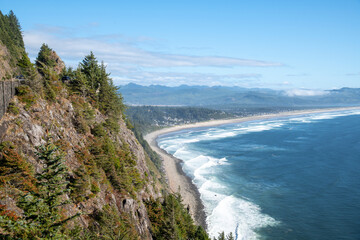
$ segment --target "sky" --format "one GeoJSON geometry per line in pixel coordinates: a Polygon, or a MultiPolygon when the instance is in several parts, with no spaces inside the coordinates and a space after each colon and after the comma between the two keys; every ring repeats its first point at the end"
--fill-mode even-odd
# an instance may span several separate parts
{"type": "Polygon", "coordinates": [[[65,61],[66,65],[76,68],[79,62],[92,50],[98,60],[107,64],[107,69],[116,85],[123,85],[131,82],[143,85],[157,84],[171,86],[186,85],[217,85],[280,89],[312,89],[316,93],[322,90],[346,87],[360,87],[360,0],[303,0],[299,1],[279,0],[198,0],[164,1],[156,0],[106,1],[85,1],[1,0],[0,9],[4,15],[12,9],[18,18],[22,27],[26,49],[31,59],[35,59],[42,43],[46,43],[65,61]]]}

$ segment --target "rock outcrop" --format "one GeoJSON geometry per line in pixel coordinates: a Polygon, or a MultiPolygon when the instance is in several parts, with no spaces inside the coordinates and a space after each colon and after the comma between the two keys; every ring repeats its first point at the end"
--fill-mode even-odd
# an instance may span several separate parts
{"type": "MultiPolygon", "coordinates": [[[[14,106],[20,110],[18,114],[6,113],[0,121],[3,133],[0,141],[4,142],[8,141],[14,144],[17,150],[33,167],[36,172],[40,172],[43,166],[36,156],[36,147],[44,143],[47,136],[51,135],[54,141],[62,144],[65,154],[66,164],[70,170],[70,175],[74,176],[76,171],[83,164],[77,157],[78,152],[86,149],[89,145],[89,140],[94,137],[90,132],[82,133],[78,132],[74,123],[76,122],[76,112],[72,103],[69,99],[62,97],[58,97],[55,102],[51,103],[42,99],[38,99],[35,105],[29,108],[25,108],[23,103],[15,96],[13,100],[14,106]]],[[[99,186],[99,191],[95,194],[89,194],[84,200],[66,206],[67,215],[70,216],[81,212],[81,216],[75,220],[86,228],[92,221],[91,216],[102,209],[106,204],[115,208],[119,213],[128,215],[131,221],[135,227],[141,239],[152,239],[150,232],[150,223],[143,200],[160,197],[159,189],[156,189],[146,162],[146,155],[143,149],[136,139],[134,135],[126,126],[122,118],[118,123],[120,127],[119,133],[112,136],[113,140],[120,145],[127,144],[136,160],[136,167],[145,183],[144,187],[138,191],[132,196],[115,189],[109,184],[104,175],[94,184],[99,186]]],[[[94,108],[95,114],[94,124],[104,121],[107,118],[94,108]]],[[[58,95],[66,96],[66,92],[58,95]]]]}
{"type": "MultiPolygon", "coordinates": [[[[18,80],[14,80],[10,81],[0,81],[0,120],[5,113],[9,103],[15,94],[15,89],[18,85],[19,87],[20,81],[18,80]]],[[[1,130],[0,132],[0,137],[1,135],[1,130]]]]}
{"type": "Polygon", "coordinates": [[[65,67],[65,64],[57,54],[55,51],[52,51],[50,57],[51,59],[55,61],[54,71],[58,74],[60,74],[65,67]]]}
{"type": "Polygon", "coordinates": [[[7,79],[9,79],[12,75],[14,70],[13,69],[10,65],[9,60],[11,56],[7,48],[0,42],[0,80],[7,79]]]}

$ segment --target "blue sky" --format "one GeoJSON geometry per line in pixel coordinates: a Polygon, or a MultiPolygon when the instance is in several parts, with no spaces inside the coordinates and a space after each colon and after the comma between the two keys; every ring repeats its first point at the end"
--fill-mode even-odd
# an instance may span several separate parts
{"type": "Polygon", "coordinates": [[[120,85],[132,82],[144,85],[157,84],[173,86],[184,84],[193,85],[218,85],[252,87],[262,87],[280,89],[328,89],[344,87],[360,87],[360,0],[313,0],[291,1],[285,0],[189,1],[185,0],[179,1],[105,1],[29,1],[1,0],[1,11],[5,13],[12,9],[22,25],[26,47],[29,54],[34,60],[42,43],[46,43],[58,53],[68,66],[75,66],[92,50],[99,60],[104,61],[115,83],[120,85]]]}

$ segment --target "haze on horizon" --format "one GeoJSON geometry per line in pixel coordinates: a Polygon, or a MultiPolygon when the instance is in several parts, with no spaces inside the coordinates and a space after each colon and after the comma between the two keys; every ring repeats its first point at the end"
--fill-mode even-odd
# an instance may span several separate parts
{"type": "Polygon", "coordinates": [[[1,2],[3,14],[13,10],[22,25],[26,48],[31,58],[35,59],[42,43],[46,43],[57,52],[67,65],[75,67],[91,50],[98,59],[104,61],[116,85],[123,85],[131,82],[143,85],[157,84],[171,86],[186,85],[213,85],[271,88],[276,89],[328,89],[346,87],[360,88],[360,1],[354,0],[340,1],[336,0],[324,1],[291,1],[279,0],[271,1],[263,0],[249,1],[162,1],[71,1],[67,0],[59,2],[49,1],[14,1],[6,0],[1,2]]]}

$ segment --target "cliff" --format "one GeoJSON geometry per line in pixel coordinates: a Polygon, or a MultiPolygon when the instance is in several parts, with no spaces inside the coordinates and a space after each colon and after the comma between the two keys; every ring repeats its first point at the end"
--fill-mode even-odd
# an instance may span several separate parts
{"type": "MultiPolygon", "coordinates": [[[[1,137],[1,142],[10,142],[14,144],[17,151],[33,166],[35,173],[40,173],[43,166],[35,154],[37,146],[44,144],[47,136],[51,135],[54,141],[62,145],[65,155],[65,162],[70,171],[69,174],[74,180],[77,177],[76,172],[85,165],[79,153],[91,154],[88,149],[95,137],[89,132],[83,133],[79,133],[75,124],[77,120],[75,108],[71,100],[63,97],[58,97],[54,103],[50,103],[43,99],[38,99],[34,105],[27,109],[25,108],[25,104],[20,101],[18,97],[14,97],[12,107],[18,110],[18,114],[6,113],[0,122],[3,133],[1,137]]],[[[128,145],[131,153],[136,161],[136,167],[144,184],[133,196],[127,193],[122,192],[111,185],[104,171],[100,170],[98,179],[91,177],[90,181],[92,186],[98,186],[98,191],[91,191],[91,189],[86,189],[81,197],[81,200],[67,206],[66,205],[67,215],[73,215],[77,213],[82,213],[76,221],[80,224],[87,227],[95,221],[91,216],[102,210],[105,205],[114,207],[119,214],[127,214],[136,228],[137,232],[142,239],[151,239],[150,228],[150,224],[145,206],[142,201],[151,197],[156,198],[160,197],[159,189],[155,187],[155,182],[152,180],[150,172],[147,166],[147,158],[142,148],[138,143],[132,132],[127,127],[121,118],[118,123],[120,127],[118,133],[111,136],[112,140],[119,146],[128,145]]],[[[93,109],[95,113],[93,123],[103,123],[106,117],[97,110],[93,109]]],[[[5,205],[14,206],[15,204],[11,196],[2,201],[1,199],[0,203],[5,205]]],[[[65,89],[62,95],[66,95],[65,89]]],[[[66,198],[72,198],[68,194],[66,198]]]]}
{"type": "MultiPolygon", "coordinates": [[[[19,86],[20,82],[19,80],[14,80],[10,81],[0,81],[0,119],[1,119],[3,115],[4,115],[9,104],[12,98],[14,97],[15,93],[15,88],[19,86]]],[[[1,129],[0,131],[0,137],[1,135],[1,129]]]]}
{"type": "MultiPolygon", "coordinates": [[[[60,76],[47,79],[45,75],[42,80],[45,95],[38,94],[27,85],[19,85],[19,81],[6,81],[0,82],[0,96],[1,110],[0,131],[0,152],[1,166],[0,203],[2,215],[9,212],[21,218],[23,210],[18,207],[19,192],[27,184],[19,178],[11,178],[13,172],[22,164],[28,164],[30,169],[26,174],[31,177],[41,173],[45,166],[37,155],[38,147],[45,144],[49,136],[54,144],[60,147],[68,170],[67,176],[71,190],[62,197],[69,200],[62,210],[62,216],[79,216],[69,223],[67,228],[71,229],[75,226],[86,229],[95,227],[99,224],[99,214],[106,210],[112,212],[113,216],[121,219],[123,225],[130,229],[126,236],[131,239],[152,239],[151,232],[151,227],[144,201],[161,197],[159,184],[155,175],[148,167],[153,165],[132,132],[126,125],[122,117],[111,118],[99,110],[94,102],[90,103],[88,97],[76,95],[69,87],[58,80],[60,76]],[[109,158],[116,158],[120,167],[125,167],[125,171],[113,168],[109,170],[105,164],[113,164],[109,158]],[[9,151],[7,145],[11,145],[12,152],[16,153],[17,160],[9,159],[9,151]],[[50,101],[46,98],[49,89],[56,93],[50,101]],[[115,130],[107,125],[110,119],[115,120],[115,130]],[[111,153],[104,153],[104,147],[114,148],[111,153]],[[10,100],[11,104],[7,110],[10,100]],[[15,87],[17,92],[15,97],[15,87]]],[[[53,50],[50,57],[56,63],[51,70],[51,76],[57,76],[65,66],[63,62],[53,50]]],[[[0,49],[6,52],[6,47],[0,43],[0,49]]],[[[10,64],[3,63],[10,69],[10,64]]],[[[5,231],[0,229],[0,233],[5,231]]]]}
{"type": "MultiPolygon", "coordinates": [[[[10,56],[2,58],[6,73],[21,73],[27,80],[22,82],[0,82],[0,114],[0,239],[7,239],[209,239],[206,233],[201,226],[195,226],[191,217],[183,205],[180,194],[170,194],[160,172],[161,164],[154,160],[154,153],[149,149],[145,151],[131,130],[131,124],[124,114],[125,107],[122,101],[122,97],[106,71],[104,64],[100,64],[91,51],[75,70],[67,68],[55,51],[45,44],[42,45],[35,64],[31,62],[24,49],[19,25],[13,24],[11,30],[0,31],[0,50],[10,56]],[[17,36],[17,40],[12,42],[9,36],[17,36]]],[[[14,13],[5,16],[0,13],[0,18],[11,23],[18,23],[14,13]]]]}
{"type": "Polygon", "coordinates": [[[0,80],[8,79],[12,75],[13,69],[10,65],[9,58],[10,60],[10,54],[7,48],[2,44],[0,44],[0,80]]]}

